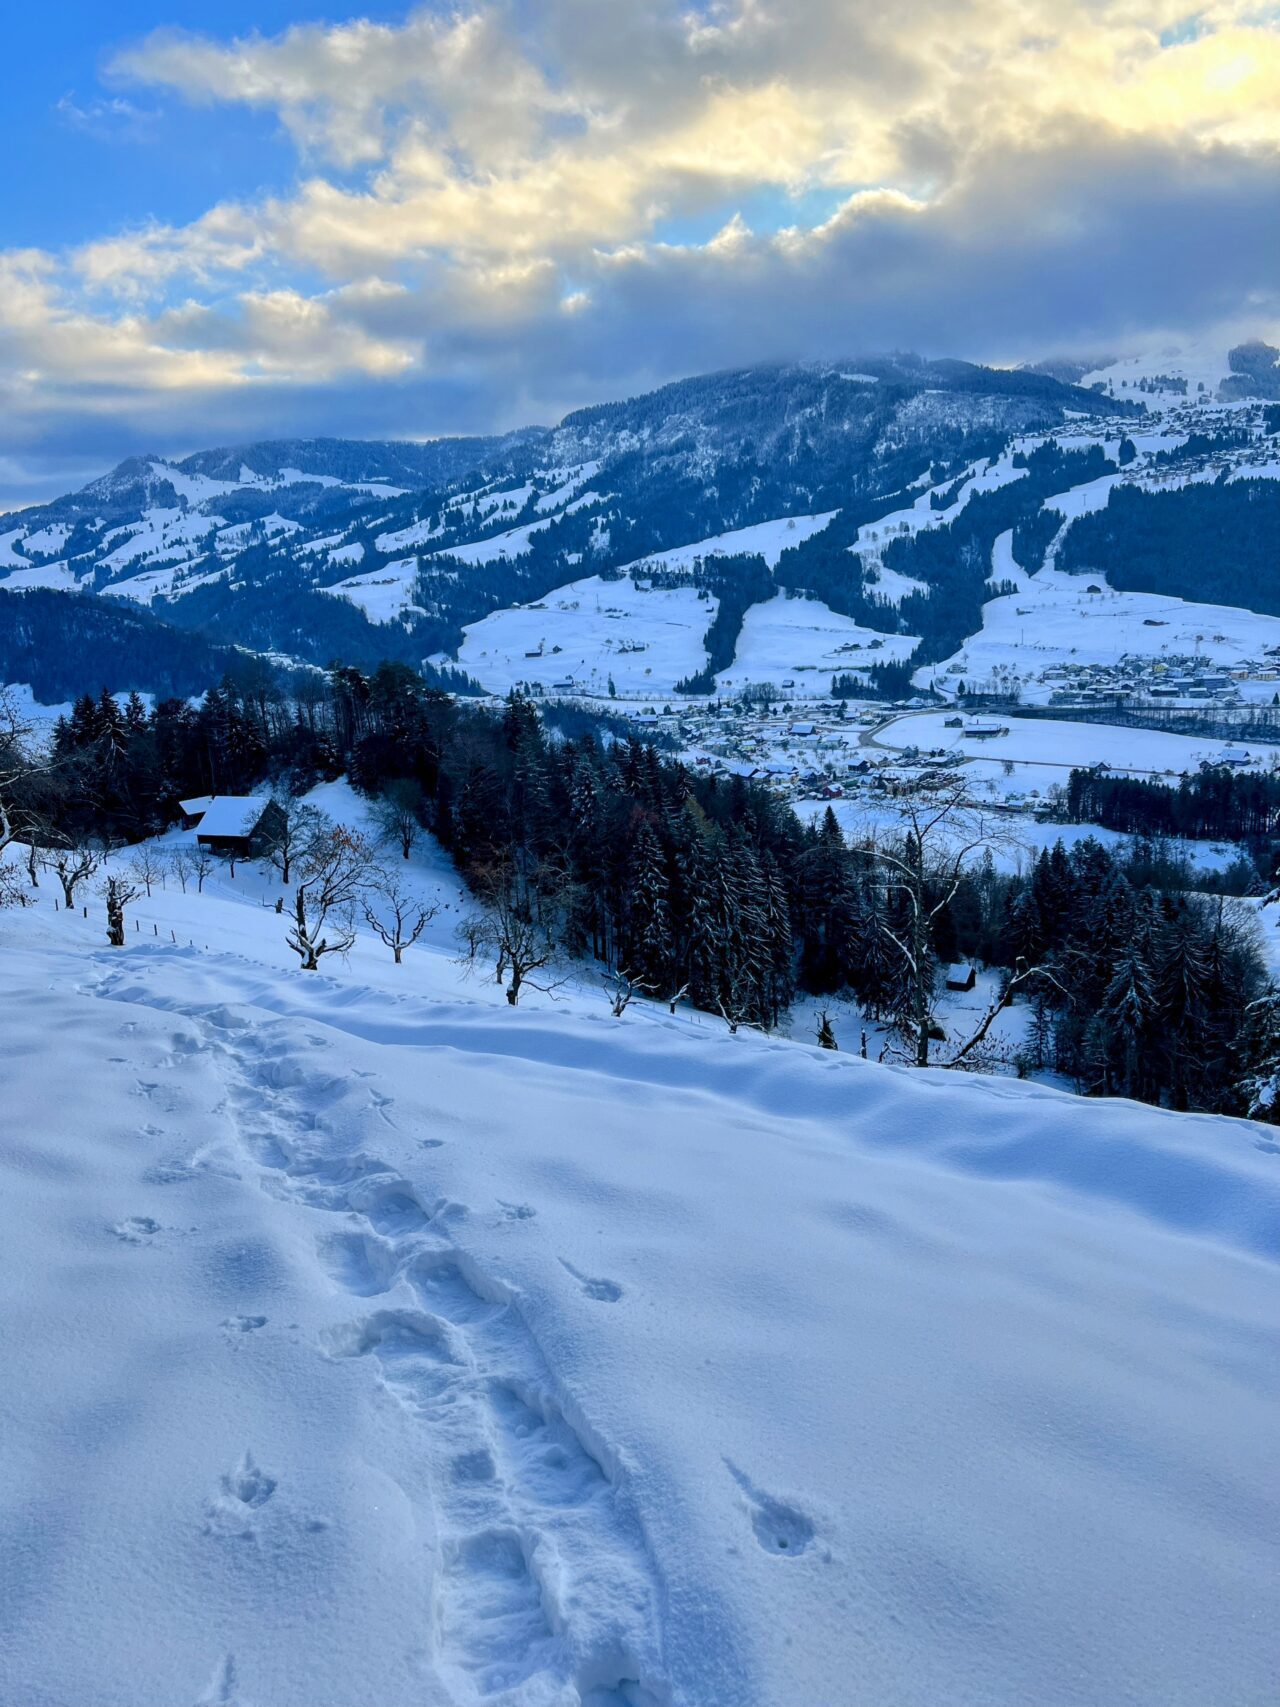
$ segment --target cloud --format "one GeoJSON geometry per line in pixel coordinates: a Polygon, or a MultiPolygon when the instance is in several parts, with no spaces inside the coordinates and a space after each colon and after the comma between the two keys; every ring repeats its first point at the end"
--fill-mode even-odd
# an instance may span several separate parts
{"type": "Polygon", "coordinates": [[[453,14],[422,8],[397,26],[357,20],[229,41],[171,31],[150,35],[111,62],[109,103],[151,91],[212,107],[231,125],[239,108],[272,113],[296,144],[302,176],[287,193],[218,203],[190,223],[91,233],[65,253],[0,254],[0,456],[57,455],[116,433],[122,452],[144,434],[162,447],[261,432],[425,433],[512,425],[693,370],[766,358],[906,347],[999,360],[1239,322],[1262,330],[1280,315],[1272,247],[1280,150],[1280,36],[1245,0],[1211,0],[1190,23],[1176,0],[972,0],[961,10],[950,0],[645,0],[602,8],[596,0],[482,0],[453,14]]]}

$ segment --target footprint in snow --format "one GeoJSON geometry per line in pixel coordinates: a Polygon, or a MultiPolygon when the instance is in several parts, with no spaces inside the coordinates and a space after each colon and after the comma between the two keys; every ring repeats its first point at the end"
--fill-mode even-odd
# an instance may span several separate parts
{"type": "Polygon", "coordinates": [[[497,1200],[501,1211],[504,1217],[509,1220],[527,1220],[536,1217],[536,1209],[530,1205],[521,1203],[512,1203],[502,1200],[497,1200]]]}
{"type": "Polygon", "coordinates": [[[252,1520],[252,1514],[267,1504],[276,1490],[277,1482],[257,1465],[247,1449],[236,1467],[220,1478],[220,1491],[205,1504],[205,1533],[229,1538],[251,1540],[256,1537],[256,1527],[252,1520]]]}
{"type": "Polygon", "coordinates": [[[260,1329],[267,1324],[268,1318],[264,1315],[235,1315],[224,1319],[220,1326],[231,1336],[247,1335],[260,1329]]]}
{"type": "Polygon", "coordinates": [[[111,1229],[112,1234],[123,1242],[134,1244],[142,1244],[161,1230],[160,1224],[150,1217],[129,1217],[114,1225],[111,1229]]]}
{"type": "Polygon", "coordinates": [[[616,1282],[603,1278],[595,1278],[585,1275],[565,1259],[559,1259],[563,1268],[578,1282],[585,1296],[594,1300],[613,1303],[619,1301],[623,1296],[623,1288],[616,1282]]]}
{"type": "Polygon", "coordinates": [[[816,1533],[812,1521],[797,1507],[764,1492],[755,1486],[747,1476],[727,1458],[723,1461],[742,1492],[757,1541],[764,1551],[783,1557],[795,1557],[803,1553],[813,1541],[816,1533]]]}
{"type": "Polygon", "coordinates": [[[228,1652],[217,1666],[208,1686],[195,1703],[195,1707],[236,1707],[236,1668],[234,1655],[228,1652]]]}

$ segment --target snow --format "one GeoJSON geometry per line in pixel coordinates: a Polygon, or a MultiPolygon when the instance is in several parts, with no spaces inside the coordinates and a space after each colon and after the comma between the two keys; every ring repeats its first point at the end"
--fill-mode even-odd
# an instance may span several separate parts
{"type": "Polygon", "coordinates": [[[544,477],[555,482],[553,489],[538,498],[534,507],[541,513],[560,509],[595,476],[601,465],[597,459],[570,468],[546,471],[544,477]]]}
{"type": "Polygon", "coordinates": [[[374,542],[377,550],[383,553],[389,553],[420,545],[438,537],[444,530],[439,527],[433,527],[428,521],[421,521],[392,532],[386,532],[377,536],[374,542]]]}
{"type": "Polygon", "coordinates": [[[0,569],[26,568],[30,566],[28,559],[14,550],[15,543],[25,538],[26,530],[23,526],[0,535],[0,569]]]}
{"type": "Polygon", "coordinates": [[[454,546],[435,554],[474,566],[522,555],[529,550],[532,536],[550,527],[550,520],[527,524],[481,540],[454,546]]]}
{"type": "Polygon", "coordinates": [[[270,802],[270,795],[251,796],[215,795],[204,812],[197,829],[199,836],[234,837],[248,835],[262,817],[270,802]]]}
{"type": "Polygon", "coordinates": [[[60,550],[73,531],[72,525],[65,523],[51,523],[43,528],[27,534],[23,542],[27,554],[50,555],[60,550]]]}
{"type": "Polygon", "coordinates": [[[1115,397],[1145,404],[1151,410],[1175,403],[1195,404],[1198,384],[1203,383],[1207,394],[1212,396],[1229,372],[1228,352],[1230,345],[1227,341],[1200,340],[1150,349],[1087,372],[1078,383],[1090,388],[1097,383],[1110,384],[1115,397]],[[1145,393],[1137,388],[1142,379],[1150,382],[1161,376],[1183,377],[1188,382],[1185,399],[1175,392],[1163,390],[1157,393],[1145,393]]]}
{"type": "Polygon", "coordinates": [[[693,587],[647,590],[627,575],[615,581],[591,577],[564,586],[537,604],[498,611],[466,627],[457,663],[493,693],[504,693],[518,682],[541,681],[545,687],[572,677],[584,690],[604,695],[611,677],[620,695],[671,695],[676,682],[701,670],[707,664],[703,637],[718,608],[715,599],[700,599],[693,587]],[[526,656],[542,647],[541,656],[526,656]]]}
{"type": "MultiPolygon", "coordinates": [[[[945,680],[943,673],[948,663],[960,665],[968,681],[986,681],[998,667],[1008,668],[1026,679],[1052,665],[1075,663],[1114,664],[1126,656],[1159,660],[1163,656],[1203,656],[1216,665],[1241,665],[1259,658],[1265,648],[1280,645],[1280,619],[1237,608],[1195,603],[1162,595],[1114,591],[1102,574],[1069,575],[1049,568],[1029,577],[1016,569],[1011,558],[993,563],[993,577],[1014,579],[1020,591],[984,603],[982,629],[949,659],[916,672],[919,683],[945,680]],[[1090,585],[1103,590],[1090,594],[1090,585]]],[[[1050,687],[1040,684],[1025,691],[1028,699],[1047,700],[1050,687]]]]}
{"type": "Polygon", "coordinates": [[[974,493],[991,491],[1026,476],[1027,469],[1013,467],[1011,457],[1025,442],[1018,440],[988,467],[985,463],[971,465],[962,476],[925,488],[912,504],[861,526],[849,550],[876,559],[894,538],[912,535],[919,531],[947,525],[955,521],[974,493]],[[934,509],[932,501],[935,495],[940,497],[956,485],[957,478],[962,481],[954,502],[944,509],[934,509]]]}
{"type": "MultiPolygon", "coordinates": [[[[78,586],[77,578],[64,561],[38,565],[25,564],[5,574],[0,563],[0,590],[15,591],[45,588],[74,592],[78,586]]],[[[21,563],[21,558],[13,561],[21,563]]]]}
{"type": "Polygon", "coordinates": [[[298,533],[302,530],[298,523],[273,512],[254,520],[223,527],[218,533],[215,544],[219,553],[234,554],[242,550],[259,538],[273,539],[298,533]]]}
{"type": "Polygon", "coordinates": [[[156,478],[170,483],[178,497],[185,500],[193,507],[238,491],[241,482],[220,480],[197,473],[188,473],[169,463],[157,460],[150,463],[150,470],[156,478]]]}
{"type": "Polygon", "coordinates": [[[831,511],[820,514],[779,518],[738,529],[648,556],[628,566],[631,571],[653,566],[664,565],[671,568],[690,569],[699,559],[719,555],[760,555],[771,570],[776,567],[782,552],[800,544],[806,539],[826,528],[839,511],[831,511]]]}
{"type": "Polygon", "coordinates": [[[118,572],[140,562],[163,560],[188,561],[200,555],[214,530],[226,527],[224,518],[171,508],[153,507],[145,512],[137,524],[130,524],[124,541],[99,561],[98,568],[110,572],[118,572]]]}
{"type": "Polygon", "coordinates": [[[718,690],[729,692],[749,682],[775,682],[793,678],[799,693],[827,695],[832,674],[868,669],[871,665],[908,657],[918,642],[916,636],[888,635],[865,628],[817,600],[789,597],[783,593],[747,609],[733,664],[716,677],[718,690]]]}
{"type": "Polygon", "coordinates": [[[365,554],[365,546],[360,540],[329,549],[327,560],[330,565],[339,565],[349,563],[357,563],[363,561],[365,554]]]}
{"type": "MultiPolygon", "coordinates": [[[[462,983],[447,944],[458,885],[430,847],[408,869],[448,909],[400,969],[363,933],[349,964],[318,975],[292,971],[266,877],[243,866],[184,896],[172,885],[131,908],[127,948],[101,948],[101,922],[39,906],[0,916],[8,1117],[0,1128],[5,1463],[0,1512],[6,1570],[0,1699],[28,1704],[254,1703],[254,1707],[468,1707],[486,1697],[517,1707],[783,1707],[852,1701],[999,1706],[1269,1700],[1280,1653],[1272,1608],[1280,1180],[1268,1128],[1067,1096],[1032,1084],[899,1070],[639,1004],[616,1022],[589,983],[510,1011],[490,978],[462,983]]],[[[359,810],[338,784],[318,795],[333,810],[359,810]]]]}
{"type": "Polygon", "coordinates": [[[903,599],[918,592],[928,592],[927,584],[877,562],[875,566],[875,579],[866,579],[865,590],[871,596],[883,599],[895,605],[900,605],[903,599]]]}
{"type": "MultiPolygon", "coordinates": [[[[397,620],[405,611],[416,609],[412,602],[412,595],[418,572],[418,558],[408,557],[319,589],[323,592],[344,597],[362,608],[372,622],[386,623],[397,620]]],[[[363,547],[356,546],[347,550],[358,550],[363,556],[363,547]]],[[[332,561],[337,554],[330,555],[332,561]]]]}
{"type": "Polygon", "coordinates": [[[1248,756],[1244,769],[1268,769],[1273,754],[1280,758],[1280,749],[1265,744],[1225,743],[1219,738],[1190,736],[1157,730],[1046,718],[1022,719],[1009,715],[965,718],[965,728],[976,722],[995,723],[1009,732],[982,743],[966,737],[965,730],[945,726],[953,714],[937,712],[904,716],[876,732],[875,745],[901,750],[913,745],[926,752],[939,749],[960,754],[970,761],[962,773],[967,779],[986,778],[1003,783],[1002,792],[1024,792],[1033,787],[1043,792],[1054,784],[1066,785],[1071,769],[1103,763],[1116,773],[1164,781],[1198,769],[1201,763],[1221,762],[1227,754],[1241,760],[1248,756]],[[1014,776],[1003,777],[1004,764],[1015,763],[1014,776]]]}

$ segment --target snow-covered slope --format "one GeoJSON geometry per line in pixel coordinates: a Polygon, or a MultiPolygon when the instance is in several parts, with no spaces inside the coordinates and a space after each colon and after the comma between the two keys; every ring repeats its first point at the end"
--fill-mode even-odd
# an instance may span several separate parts
{"type": "Polygon", "coordinates": [[[1280,1157],[1264,1128],[1068,1097],[1026,1084],[896,1070],[635,1005],[617,1022],[587,985],[510,1010],[491,982],[464,983],[447,949],[458,887],[430,858],[415,879],[449,906],[401,969],[365,938],[333,975],[292,971],[267,881],[242,867],[197,895],[165,890],[131,908],[127,948],[102,949],[98,920],[39,906],[0,916],[7,1079],[0,1157],[4,1465],[0,1489],[0,1699],[30,1707],[163,1707],[197,1700],[256,1707],[476,1707],[811,1707],[815,1704],[1267,1703],[1280,1656],[1274,1617],[1280,1157]]]}
{"type": "MultiPolygon", "coordinates": [[[[1083,387],[1048,375],[898,357],[709,374],[505,438],[404,445],[315,440],[201,453],[178,462],[138,457],[58,502],[7,519],[0,537],[0,592],[81,591],[136,601],[170,624],[316,664],[464,659],[476,629],[594,575],[660,577],[671,591],[711,580],[726,557],[755,556],[780,587],[800,588],[885,638],[886,650],[900,656],[903,627],[928,659],[950,656],[982,628],[981,584],[951,571],[989,557],[997,533],[1058,525],[1046,559],[1052,569],[1069,525],[1117,498],[1221,482],[1219,538],[1257,526],[1252,481],[1280,474],[1275,427],[1265,400],[1272,395],[1271,345],[1253,344],[1223,353],[1225,381],[1200,391],[1194,362],[1166,372],[1148,361],[1100,368],[1083,387]]],[[[686,600],[693,623],[678,644],[696,678],[707,664],[697,601],[686,600]]],[[[575,638],[581,655],[598,660],[617,636],[603,626],[575,638]]],[[[751,624],[727,680],[753,675],[751,624]]],[[[155,688],[139,674],[109,686],[155,688]]],[[[500,686],[512,673],[494,669],[481,683],[500,686]]],[[[820,670],[817,656],[784,661],[820,670]]]]}

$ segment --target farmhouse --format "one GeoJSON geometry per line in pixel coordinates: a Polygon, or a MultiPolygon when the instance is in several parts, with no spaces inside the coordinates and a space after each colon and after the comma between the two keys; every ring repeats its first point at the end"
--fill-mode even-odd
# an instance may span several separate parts
{"type": "Polygon", "coordinates": [[[213,852],[248,858],[260,850],[270,835],[281,810],[268,796],[228,796],[213,796],[195,823],[197,843],[213,852]]]}

